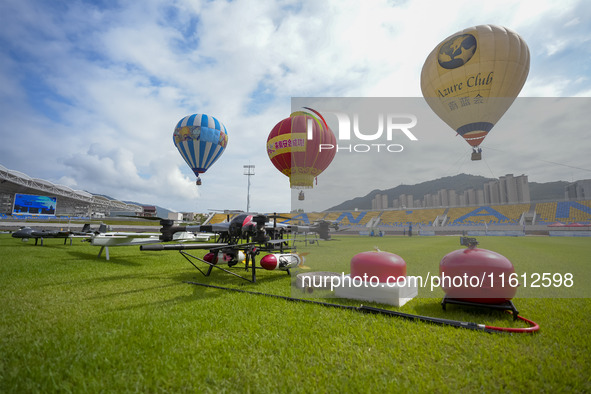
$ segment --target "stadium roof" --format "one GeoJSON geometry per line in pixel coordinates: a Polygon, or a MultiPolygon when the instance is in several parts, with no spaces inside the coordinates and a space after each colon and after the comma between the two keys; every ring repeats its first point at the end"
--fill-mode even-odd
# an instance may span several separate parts
{"type": "Polygon", "coordinates": [[[125,203],[121,201],[110,199],[100,195],[94,195],[88,192],[81,190],[74,190],[67,186],[53,183],[44,179],[33,178],[19,171],[8,169],[0,164],[0,192],[11,194],[17,193],[30,194],[35,194],[65,197],[78,205],[81,203],[99,211],[108,210],[106,211],[114,210],[138,212],[142,212],[142,207],[138,205],[125,203]]]}

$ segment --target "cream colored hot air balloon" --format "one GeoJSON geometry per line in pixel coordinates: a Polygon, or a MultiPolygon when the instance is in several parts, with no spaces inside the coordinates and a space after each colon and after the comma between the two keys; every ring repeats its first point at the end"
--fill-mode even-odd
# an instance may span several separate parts
{"type": "Polygon", "coordinates": [[[441,42],[428,56],[424,64],[421,75],[421,87],[423,95],[431,108],[439,117],[465,139],[473,148],[472,160],[479,160],[481,151],[479,146],[490,131],[511,105],[523,86],[528,75],[530,58],[528,47],[522,38],[512,30],[503,27],[491,25],[482,25],[468,28],[452,35],[441,42]]]}

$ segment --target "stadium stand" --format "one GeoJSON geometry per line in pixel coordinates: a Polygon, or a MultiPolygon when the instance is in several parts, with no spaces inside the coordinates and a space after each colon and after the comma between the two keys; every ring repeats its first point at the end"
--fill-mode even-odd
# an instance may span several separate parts
{"type": "Polygon", "coordinates": [[[330,221],[336,221],[339,225],[348,226],[354,226],[365,227],[369,223],[371,219],[378,217],[382,213],[378,211],[356,211],[354,212],[332,212],[326,215],[323,219],[330,221]]]}
{"type": "Polygon", "coordinates": [[[397,210],[393,210],[389,211],[384,211],[380,217],[379,226],[397,226],[406,225],[410,220],[407,211],[397,210]]]}
{"type": "Polygon", "coordinates": [[[502,205],[490,206],[495,210],[503,215],[508,218],[510,223],[519,223],[523,215],[528,212],[530,208],[530,204],[512,204],[508,205],[502,205]]]}
{"type": "Polygon", "coordinates": [[[215,213],[210,219],[206,221],[206,224],[218,224],[227,221],[227,215],[223,213],[215,213]]]}
{"type": "Polygon", "coordinates": [[[540,203],[536,204],[536,223],[541,224],[545,224],[543,223],[550,224],[556,222],[556,212],[557,202],[551,202],[549,203],[540,203]]]}
{"type": "Polygon", "coordinates": [[[514,223],[509,218],[490,206],[481,206],[479,207],[466,207],[450,208],[447,214],[449,220],[448,225],[453,226],[483,225],[484,224],[498,224],[502,223],[505,224],[514,223]]]}
{"type": "Polygon", "coordinates": [[[434,221],[438,216],[443,214],[445,210],[444,208],[439,208],[435,209],[426,209],[404,210],[390,210],[384,211],[380,217],[379,226],[388,226],[399,227],[408,225],[409,223],[427,225],[432,225],[434,221]]]}
{"type": "Polygon", "coordinates": [[[448,212],[448,225],[468,225],[501,224],[518,224],[522,215],[529,210],[529,204],[514,204],[512,205],[480,206],[478,207],[462,207],[450,208],[448,212]]]}
{"type": "Polygon", "coordinates": [[[312,224],[316,221],[324,219],[327,214],[320,212],[311,212],[307,213],[299,213],[288,215],[292,219],[287,223],[294,224],[307,225],[312,224]]]}
{"type": "Polygon", "coordinates": [[[414,210],[412,214],[413,222],[418,224],[419,223],[426,225],[432,225],[434,221],[438,216],[443,214],[446,208],[441,208],[439,209],[434,209],[414,210]]]}
{"type": "Polygon", "coordinates": [[[536,206],[536,224],[550,224],[558,222],[566,224],[575,222],[580,223],[585,223],[591,221],[591,200],[584,200],[580,201],[564,201],[545,203],[538,203],[536,206]]]}
{"type": "Polygon", "coordinates": [[[482,206],[476,207],[461,207],[451,208],[448,212],[448,221],[449,225],[472,225],[495,224],[519,224],[521,219],[522,215],[528,211],[530,206],[529,204],[513,204],[509,205],[482,206]]]}
{"type": "Polygon", "coordinates": [[[544,225],[559,222],[566,224],[575,222],[591,225],[591,200],[583,201],[565,201],[542,203],[530,203],[443,208],[401,209],[393,210],[345,211],[335,211],[327,213],[294,213],[281,215],[293,218],[292,223],[299,224],[310,224],[319,219],[336,221],[339,225],[349,227],[354,231],[381,228],[379,229],[396,228],[401,231],[410,225],[417,226],[435,226],[434,222],[438,219],[437,228],[444,227],[455,228],[490,225],[511,226],[519,226],[537,224],[544,225]]]}
{"type": "Polygon", "coordinates": [[[340,225],[356,228],[363,227],[405,227],[410,224],[414,225],[432,226],[437,218],[446,218],[445,223],[439,223],[438,226],[464,226],[505,225],[514,226],[528,224],[549,224],[557,222],[561,222],[566,224],[574,222],[583,223],[591,223],[591,200],[584,201],[565,201],[545,203],[530,203],[444,208],[384,210],[352,211],[334,211],[326,214],[316,213],[280,214],[284,216],[292,217],[296,223],[312,223],[316,220],[322,219],[336,222],[340,225]],[[535,223],[531,223],[531,218],[535,216],[535,223]],[[529,222],[525,219],[529,214],[529,222]]]}

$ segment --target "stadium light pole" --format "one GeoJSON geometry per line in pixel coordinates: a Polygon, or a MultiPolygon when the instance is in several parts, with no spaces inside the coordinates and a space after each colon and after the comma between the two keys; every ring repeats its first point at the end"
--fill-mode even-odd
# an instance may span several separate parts
{"type": "Polygon", "coordinates": [[[255,166],[253,165],[244,165],[244,175],[248,176],[247,197],[247,207],[246,212],[250,212],[250,176],[255,175],[254,170],[255,166]]]}

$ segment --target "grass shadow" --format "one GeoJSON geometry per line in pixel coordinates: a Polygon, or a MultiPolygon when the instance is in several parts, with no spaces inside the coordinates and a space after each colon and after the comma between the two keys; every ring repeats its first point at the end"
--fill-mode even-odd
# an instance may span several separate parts
{"type": "Polygon", "coordinates": [[[108,294],[103,294],[86,298],[87,300],[102,299],[110,297],[115,297],[123,295],[128,295],[141,293],[147,291],[167,288],[181,285],[181,283],[172,283],[168,284],[138,288],[121,291],[112,292],[108,294]]]}
{"type": "Polygon", "coordinates": [[[97,252],[94,256],[88,253],[77,251],[68,251],[67,253],[71,256],[76,258],[76,260],[80,260],[98,262],[127,266],[140,266],[143,264],[124,258],[110,255],[110,259],[107,260],[104,253],[99,257],[97,252]]]}
{"type": "Polygon", "coordinates": [[[149,290],[153,290],[176,286],[187,286],[187,288],[192,288],[191,294],[180,295],[175,297],[148,302],[139,303],[115,308],[112,310],[123,311],[139,310],[147,307],[152,308],[156,306],[160,307],[170,305],[174,305],[188,303],[193,303],[200,300],[209,300],[223,297],[223,291],[211,291],[216,289],[205,288],[198,286],[190,285],[189,283],[179,282],[165,285],[132,290],[112,295],[114,296],[127,295],[141,292],[149,290]]]}

